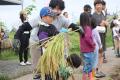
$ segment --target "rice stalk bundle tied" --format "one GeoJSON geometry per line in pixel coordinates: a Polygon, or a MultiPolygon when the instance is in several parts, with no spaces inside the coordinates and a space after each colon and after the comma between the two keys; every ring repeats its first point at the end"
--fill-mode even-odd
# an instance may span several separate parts
{"type": "MultiPolygon", "coordinates": [[[[58,71],[60,67],[60,65],[64,67],[66,66],[66,61],[65,63],[66,59],[65,61],[65,55],[63,54],[65,54],[64,50],[65,52],[64,48],[65,50],[65,44],[67,43],[68,44],[72,45],[69,43],[71,42],[68,38],[68,41],[66,42],[65,40],[65,34],[67,34],[68,36],[69,39],[69,35],[70,34],[76,32],[74,31],[70,31],[66,33],[60,33],[58,35],[51,37],[44,42],[39,46],[41,46],[45,45],[45,47],[46,47],[44,52],[42,56],[40,58],[38,62],[36,73],[37,73],[39,72],[42,78],[42,80],[45,80],[45,76],[46,74],[51,76],[53,80],[56,80],[56,76],[58,71]]],[[[40,44],[38,42],[37,41],[36,45],[40,44]]]]}
{"type": "MultiPolygon", "coordinates": [[[[45,80],[45,76],[46,74],[50,74],[54,80],[55,79],[56,79],[57,72],[59,68],[59,67],[61,64],[65,66],[64,50],[64,49],[64,33],[61,33],[57,35],[51,38],[53,39],[49,41],[48,39],[47,42],[48,40],[47,44],[45,41],[46,45],[46,47],[45,51],[41,57],[40,58],[38,62],[37,68],[37,72],[40,72],[42,79],[43,80],[45,80]]],[[[41,45],[43,45],[42,43],[41,45]]]]}

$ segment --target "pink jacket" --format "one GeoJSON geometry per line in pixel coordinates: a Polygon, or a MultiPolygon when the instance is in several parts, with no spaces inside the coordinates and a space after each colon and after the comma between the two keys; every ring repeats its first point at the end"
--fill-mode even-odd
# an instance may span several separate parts
{"type": "Polygon", "coordinates": [[[86,26],[84,29],[84,33],[85,33],[84,37],[80,37],[80,49],[82,53],[86,53],[93,52],[95,48],[95,44],[92,37],[92,30],[90,26],[86,26]]]}

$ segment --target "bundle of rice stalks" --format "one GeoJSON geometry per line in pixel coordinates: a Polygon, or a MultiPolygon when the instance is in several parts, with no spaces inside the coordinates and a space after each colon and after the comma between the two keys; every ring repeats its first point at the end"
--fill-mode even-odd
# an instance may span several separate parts
{"type": "Polygon", "coordinates": [[[42,80],[45,80],[45,75],[51,75],[52,79],[56,80],[56,78],[57,72],[60,66],[60,65],[65,66],[65,61],[64,52],[65,46],[64,48],[65,43],[64,36],[65,33],[61,33],[57,35],[51,38],[53,39],[51,40],[50,41],[46,43],[46,47],[45,51],[41,57],[40,58],[38,62],[37,68],[37,72],[40,72],[40,74],[42,78],[42,80]]]}

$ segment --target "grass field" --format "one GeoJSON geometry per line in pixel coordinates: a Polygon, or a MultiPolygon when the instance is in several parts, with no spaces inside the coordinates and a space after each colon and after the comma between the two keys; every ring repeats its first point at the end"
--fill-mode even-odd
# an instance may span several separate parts
{"type": "Polygon", "coordinates": [[[7,50],[3,50],[0,55],[0,60],[10,60],[17,59],[17,55],[14,50],[13,52],[13,49],[5,49],[7,50]]]}
{"type": "MultiPolygon", "coordinates": [[[[80,54],[80,50],[79,45],[80,44],[79,39],[79,34],[77,33],[71,33],[70,35],[70,39],[72,43],[72,44],[70,48],[70,53],[75,53],[80,54]]],[[[17,55],[16,54],[12,49],[10,49],[2,51],[1,56],[0,54],[0,59],[5,60],[13,59],[17,59],[17,55]]],[[[106,39],[106,45],[107,47],[111,47],[113,44],[112,43],[112,39],[111,30],[108,28],[106,39]]],[[[9,35],[10,39],[13,39],[14,33],[15,32],[11,32],[9,35]]]]}

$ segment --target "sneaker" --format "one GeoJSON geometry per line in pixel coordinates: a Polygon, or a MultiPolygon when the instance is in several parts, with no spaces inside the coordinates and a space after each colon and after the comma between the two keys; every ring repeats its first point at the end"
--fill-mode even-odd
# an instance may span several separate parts
{"type": "Polygon", "coordinates": [[[95,76],[97,78],[102,78],[102,76],[98,73],[96,73],[95,76]]]}
{"type": "Polygon", "coordinates": [[[21,67],[22,66],[23,66],[27,65],[23,62],[20,62],[21,67]]]}
{"type": "Polygon", "coordinates": [[[103,63],[107,63],[107,60],[105,59],[103,59],[103,63]]]}
{"type": "Polygon", "coordinates": [[[120,57],[120,54],[116,54],[116,57],[120,57]]]}
{"type": "Polygon", "coordinates": [[[25,64],[30,65],[31,65],[31,63],[27,61],[25,64]]]}
{"type": "Polygon", "coordinates": [[[100,71],[99,74],[103,76],[101,77],[105,77],[106,75],[106,74],[100,71]]]}
{"type": "Polygon", "coordinates": [[[95,75],[96,78],[102,78],[106,76],[103,72],[97,72],[95,75]]]}
{"type": "Polygon", "coordinates": [[[41,76],[37,74],[35,75],[34,75],[33,79],[36,80],[41,80],[41,76]]]}
{"type": "Polygon", "coordinates": [[[117,56],[120,57],[120,54],[117,56]]]}

